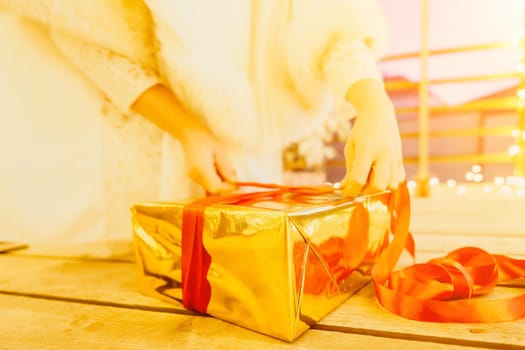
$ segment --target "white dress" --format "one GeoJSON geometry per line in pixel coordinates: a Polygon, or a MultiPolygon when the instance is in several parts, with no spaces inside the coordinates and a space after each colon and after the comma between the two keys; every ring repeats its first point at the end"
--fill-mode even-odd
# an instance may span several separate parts
{"type": "Polygon", "coordinates": [[[374,60],[384,47],[384,23],[376,4],[369,0],[329,0],[320,7],[317,0],[277,0],[267,1],[225,0],[220,2],[209,0],[90,0],[0,0],[0,7],[9,10],[0,14],[0,76],[8,78],[0,81],[0,171],[0,240],[19,241],[42,246],[68,246],[71,252],[101,255],[114,254],[115,242],[124,242],[127,250],[131,239],[128,207],[137,201],[190,199],[202,195],[202,190],[187,177],[184,158],[179,142],[138,115],[131,113],[128,108],[142,92],[160,81],[171,87],[186,108],[202,118],[227,149],[241,180],[280,182],[282,148],[290,142],[306,135],[342,106],[345,92],[355,81],[366,78],[380,79],[374,60]]]}

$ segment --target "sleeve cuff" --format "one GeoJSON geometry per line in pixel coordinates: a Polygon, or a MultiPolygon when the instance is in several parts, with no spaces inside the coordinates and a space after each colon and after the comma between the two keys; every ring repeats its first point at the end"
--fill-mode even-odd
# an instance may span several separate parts
{"type": "Polygon", "coordinates": [[[160,83],[160,79],[152,72],[148,70],[139,62],[97,45],[86,42],[64,33],[54,31],[52,35],[55,42],[64,55],[86,75],[99,89],[103,91],[114,104],[123,112],[128,112],[130,107],[142,93],[154,85],[160,83]]]}
{"type": "Polygon", "coordinates": [[[335,96],[340,97],[342,100],[350,87],[358,81],[368,79],[373,79],[383,83],[382,76],[377,65],[376,60],[365,43],[361,40],[340,40],[331,46],[323,58],[322,65],[323,72],[325,79],[335,96]]]}

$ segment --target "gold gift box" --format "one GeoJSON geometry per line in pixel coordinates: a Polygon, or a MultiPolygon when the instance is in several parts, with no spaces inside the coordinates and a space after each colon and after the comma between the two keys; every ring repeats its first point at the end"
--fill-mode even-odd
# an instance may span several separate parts
{"type": "MultiPolygon", "coordinates": [[[[391,212],[389,207],[391,192],[360,197],[353,200],[334,193],[314,196],[302,203],[284,197],[278,200],[258,202],[247,205],[232,205],[216,204],[206,207],[204,212],[203,245],[211,257],[211,264],[206,277],[211,287],[211,296],[207,309],[209,315],[283,340],[292,341],[335,308],[370,279],[365,273],[388,243],[391,212]],[[367,235],[366,250],[357,268],[349,268],[345,262],[354,248],[351,238],[354,230],[362,230],[367,235]],[[366,216],[363,221],[356,215],[364,212],[366,216]]],[[[182,297],[181,281],[182,225],[184,203],[145,203],[132,206],[132,218],[137,260],[139,287],[142,293],[181,305],[182,297]]]]}

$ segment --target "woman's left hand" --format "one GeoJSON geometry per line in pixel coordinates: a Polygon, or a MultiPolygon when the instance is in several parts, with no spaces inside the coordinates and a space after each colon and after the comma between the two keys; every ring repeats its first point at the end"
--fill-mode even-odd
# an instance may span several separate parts
{"type": "Polygon", "coordinates": [[[355,106],[358,113],[351,132],[345,146],[345,155],[346,173],[340,186],[346,196],[354,196],[382,191],[388,189],[396,189],[405,178],[405,170],[403,164],[401,141],[393,104],[388,97],[379,83],[372,81],[366,81],[359,91],[349,91],[349,95],[354,92],[354,98],[360,99],[354,104],[349,97],[349,102],[355,106]]]}

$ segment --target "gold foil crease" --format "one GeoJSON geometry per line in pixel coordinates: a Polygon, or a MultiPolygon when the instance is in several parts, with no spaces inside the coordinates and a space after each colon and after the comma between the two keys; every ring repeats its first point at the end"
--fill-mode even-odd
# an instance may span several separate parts
{"type": "MultiPolygon", "coordinates": [[[[290,341],[296,338],[346,299],[370,279],[357,270],[338,283],[316,247],[332,237],[345,237],[349,231],[349,218],[357,205],[353,200],[343,201],[338,197],[328,204],[321,204],[328,199],[321,197],[309,204],[277,203],[259,203],[255,206],[212,205],[205,209],[204,219],[203,240],[205,248],[211,257],[211,264],[207,277],[211,287],[211,298],[207,310],[210,315],[271,336],[290,341]],[[320,292],[308,293],[304,288],[309,268],[317,268],[329,278],[330,282],[320,292]]],[[[137,260],[139,287],[143,293],[180,305],[182,300],[181,282],[181,245],[183,204],[167,203],[147,203],[132,206],[132,218],[137,260]]],[[[369,243],[366,263],[371,264],[388,238],[390,222],[390,215],[387,204],[390,194],[389,192],[359,199],[369,211],[369,243]]]]}

